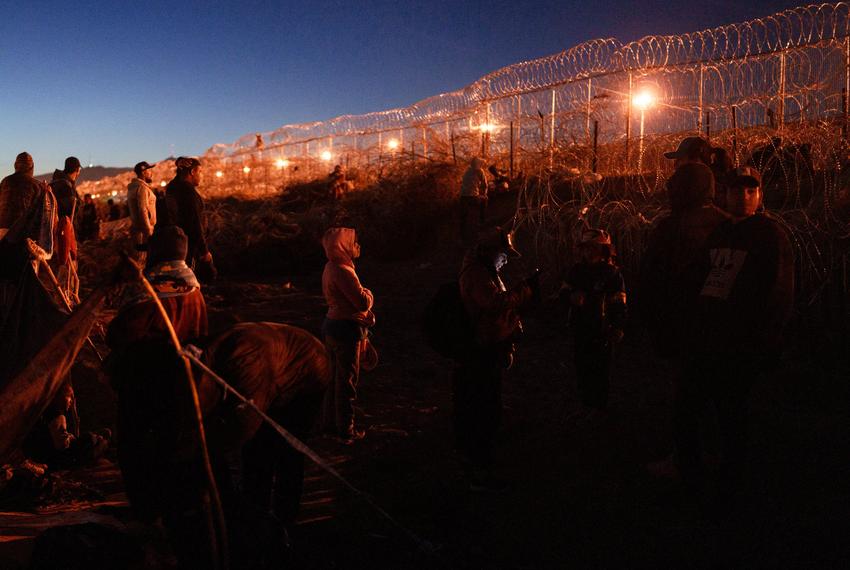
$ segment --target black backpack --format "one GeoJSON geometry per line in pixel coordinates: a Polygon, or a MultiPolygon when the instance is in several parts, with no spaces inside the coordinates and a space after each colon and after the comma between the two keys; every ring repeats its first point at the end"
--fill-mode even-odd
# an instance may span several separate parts
{"type": "Polygon", "coordinates": [[[434,296],[425,307],[423,318],[423,331],[427,344],[440,355],[448,358],[459,359],[473,350],[474,346],[474,331],[461,297],[459,283],[455,281],[441,285],[434,296]]]}

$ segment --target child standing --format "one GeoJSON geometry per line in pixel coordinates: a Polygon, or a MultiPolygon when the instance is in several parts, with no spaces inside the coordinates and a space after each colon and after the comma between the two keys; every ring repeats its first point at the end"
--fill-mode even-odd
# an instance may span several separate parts
{"type": "Polygon", "coordinates": [[[569,291],[574,333],[575,363],[579,396],[583,405],[592,415],[606,410],[608,401],[610,364],[613,346],[622,339],[626,308],[626,295],[623,277],[614,261],[614,251],[609,234],[602,229],[590,229],[583,232],[578,248],[578,261],[570,270],[565,287],[569,291]]]}

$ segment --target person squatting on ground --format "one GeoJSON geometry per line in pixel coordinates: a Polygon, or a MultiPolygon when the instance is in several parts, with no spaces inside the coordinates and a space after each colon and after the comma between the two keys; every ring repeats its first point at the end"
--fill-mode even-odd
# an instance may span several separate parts
{"type": "Polygon", "coordinates": [[[493,475],[494,461],[494,440],[501,423],[502,406],[501,393],[503,376],[512,363],[516,344],[522,331],[519,311],[528,305],[539,292],[539,272],[508,290],[500,277],[500,272],[509,259],[519,257],[519,253],[513,246],[511,234],[497,227],[487,232],[465,256],[459,277],[460,295],[474,332],[474,343],[467,353],[460,356],[452,378],[454,432],[457,447],[469,464],[470,488],[474,491],[503,491],[507,486],[493,475]]]}
{"type": "Polygon", "coordinates": [[[462,179],[459,203],[460,225],[460,232],[461,240],[465,242],[473,237],[484,223],[486,214],[488,182],[482,158],[474,157],[471,162],[462,179]]]}
{"type": "Polygon", "coordinates": [[[719,495],[718,506],[729,506],[740,486],[746,457],[750,391],[759,374],[777,367],[781,353],[783,329],[792,309],[794,293],[794,261],[789,239],[778,223],[768,215],[757,213],[762,203],[760,174],[753,168],[738,168],[729,180],[727,207],[732,218],[719,225],[708,239],[703,257],[704,277],[694,312],[687,318],[693,324],[683,373],[677,391],[674,407],[674,435],[677,465],[685,482],[702,495],[705,483],[701,455],[699,424],[702,410],[708,402],[713,402],[717,413],[722,451],[722,460],[716,489],[719,495]]]}
{"type": "Polygon", "coordinates": [[[614,346],[622,339],[626,310],[626,294],[624,280],[614,261],[614,251],[609,234],[600,228],[583,231],[578,249],[579,261],[571,268],[564,287],[569,292],[574,343],[574,352],[578,391],[581,402],[588,412],[595,413],[602,412],[607,408],[609,388],[610,365],[614,346]]]}
{"type": "Polygon", "coordinates": [[[334,434],[347,441],[360,439],[366,434],[355,427],[354,405],[360,372],[360,356],[368,337],[368,329],[375,325],[375,316],[372,310],[374,298],[370,290],[362,286],[356,272],[354,262],[360,255],[360,246],[354,229],[347,227],[331,227],[324,233],[322,243],[327,259],[322,276],[322,288],[328,309],[322,328],[324,339],[334,365],[334,383],[327,391],[323,408],[323,431],[334,434]]]}
{"type": "Polygon", "coordinates": [[[175,161],[176,174],[166,187],[166,207],[168,214],[161,223],[178,225],[188,237],[188,246],[186,261],[191,268],[200,274],[199,279],[204,282],[211,280],[214,275],[212,254],[207,247],[203,215],[204,201],[197,189],[201,181],[201,163],[196,157],[180,157],[175,161]]]}
{"type": "Polygon", "coordinates": [[[50,185],[58,205],[58,216],[55,234],[55,249],[50,264],[54,271],[61,286],[71,300],[78,300],[79,280],[77,273],[77,250],[76,237],[74,229],[74,220],[80,199],[76,189],[76,181],[81,171],[81,163],[75,156],[66,158],[63,170],[55,170],[50,185]]]}
{"type": "Polygon", "coordinates": [[[147,243],[156,224],[156,196],[150,185],[153,181],[149,171],[154,167],[145,161],[136,164],[134,170],[136,177],[128,184],[127,193],[127,201],[131,223],[130,231],[136,254],[139,259],[144,259],[144,253],[147,248],[147,243]]]}

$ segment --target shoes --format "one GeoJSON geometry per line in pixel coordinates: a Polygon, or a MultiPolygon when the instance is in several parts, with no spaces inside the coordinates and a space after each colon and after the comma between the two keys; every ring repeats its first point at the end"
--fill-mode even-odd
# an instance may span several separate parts
{"type": "Polygon", "coordinates": [[[474,493],[483,494],[503,494],[511,490],[512,486],[510,482],[506,481],[490,476],[491,477],[481,478],[475,477],[471,479],[469,486],[469,490],[474,493]]]}

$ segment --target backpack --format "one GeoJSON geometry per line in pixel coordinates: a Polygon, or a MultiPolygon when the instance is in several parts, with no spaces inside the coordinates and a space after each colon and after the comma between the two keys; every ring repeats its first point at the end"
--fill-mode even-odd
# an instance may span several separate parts
{"type": "Polygon", "coordinates": [[[458,360],[471,351],[474,347],[474,331],[461,297],[459,283],[455,281],[441,285],[434,296],[425,307],[422,321],[424,336],[427,344],[435,351],[442,356],[458,360]]]}

